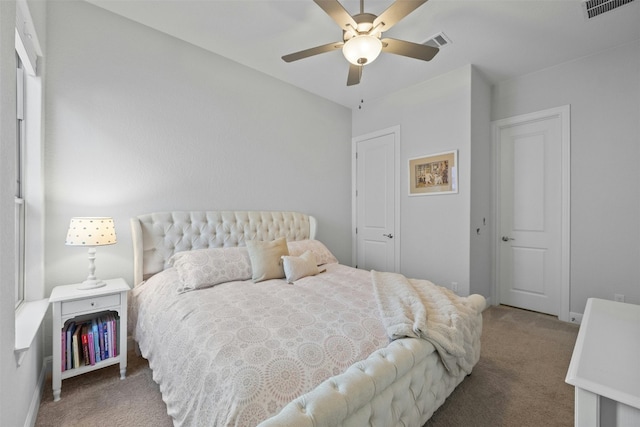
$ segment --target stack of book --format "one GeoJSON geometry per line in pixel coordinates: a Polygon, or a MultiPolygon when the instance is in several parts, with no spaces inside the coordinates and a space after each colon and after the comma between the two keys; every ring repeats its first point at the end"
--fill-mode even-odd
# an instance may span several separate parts
{"type": "Polygon", "coordinates": [[[61,332],[62,371],[89,365],[94,365],[104,360],[118,356],[118,346],[119,316],[115,313],[100,313],[95,317],[79,322],[74,319],[67,320],[61,332]]]}

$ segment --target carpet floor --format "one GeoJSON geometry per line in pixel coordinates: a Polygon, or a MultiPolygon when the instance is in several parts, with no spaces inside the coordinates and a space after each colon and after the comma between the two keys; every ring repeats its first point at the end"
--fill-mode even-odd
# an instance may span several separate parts
{"type": "MultiPolygon", "coordinates": [[[[550,316],[504,306],[494,306],[484,311],[481,357],[472,374],[463,381],[423,427],[534,427],[543,426],[554,427],[573,426],[574,390],[564,381],[579,327],[550,316]]],[[[42,398],[35,427],[109,426],[114,427],[171,427],[172,423],[166,412],[166,407],[146,361],[130,350],[128,354],[127,378],[120,381],[117,365],[62,381],[62,400],[53,403],[50,377],[42,398]]]]}

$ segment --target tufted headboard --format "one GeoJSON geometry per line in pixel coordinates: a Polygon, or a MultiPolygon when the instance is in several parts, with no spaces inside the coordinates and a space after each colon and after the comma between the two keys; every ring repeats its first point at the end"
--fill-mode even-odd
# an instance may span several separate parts
{"type": "Polygon", "coordinates": [[[302,213],[273,211],[176,211],[146,214],[131,218],[131,223],[134,257],[134,284],[137,285],[153,275],[167,268],[169,259],[174,253],[186,250],[220,247],[245,246],[246,240],[273,240],[283,236],[289,241],[309,239],[315,239],[317,223],[314,217],[302,213]]]}

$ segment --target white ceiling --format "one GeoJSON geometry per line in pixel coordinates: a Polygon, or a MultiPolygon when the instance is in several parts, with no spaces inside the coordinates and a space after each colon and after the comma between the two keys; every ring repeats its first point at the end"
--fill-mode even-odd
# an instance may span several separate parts
{"type": "MultiPolygon", "coordinates": [[[[343,32],[332,19],[311,0],[86,0],[96,5],[176,37],[348,107],[355,108],[361,101],[376,98],[468,64],[474,64],[492,84],[501,81],[595,53],[619,44],[640,39],[640,4],[638,0],[590,20],[585,18],[580,0],[429,0],[383,35],[421,43],[443,31],[452,43],[443,49],[429,62],[382,53],[376,61],[364,67],[361,84],[350,87],[346,86],[348,63],[339,50],[289,63],[280,60],[282,55],[340,40],[343,32]]],[[[378,15],[391,4],[393,0],[365,0],[365,12],[378,15]]],[[[351,15],[359,12],[359,0],[341,0],[345,8],[351,15]]]]}

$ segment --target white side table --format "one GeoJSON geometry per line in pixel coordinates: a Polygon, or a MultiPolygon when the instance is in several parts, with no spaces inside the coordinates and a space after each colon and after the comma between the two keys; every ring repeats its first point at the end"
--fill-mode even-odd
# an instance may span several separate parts
{"type": "Polygon", "coordinates": [[[52,384],[54,401],[60,400],[62,380],[119,363],[121,380],[125,378],[127,362],[127,298],[130,287],[123,278],[105,280],[106,286],[89,290],[79,290],[80,283],[55,287],[52,292],[49,301],[53,306],[52,314],[53,344],[53,376],[52,384]],[[109,311],[118,313],[120,320],[120,328],[117,332],[118,342],[118,355],[98,362],[93,365],[82,366],[62,371],[62,346],[61,334],[63,326],[67,320],[76,318],[80,321],[89,319],[99,313],[109,311]]]}
{"type": "Polygon", "coordinates": [[[566,378],[567,383],[575,386],[575,427],[621,426],[640,426],[640,305],[629,304],[594,298],[588,298],[585,310],[566,378]],[[618,405],[617,423],[610,420],[601,420],[601,396],[608,398],[618,405]]]}

